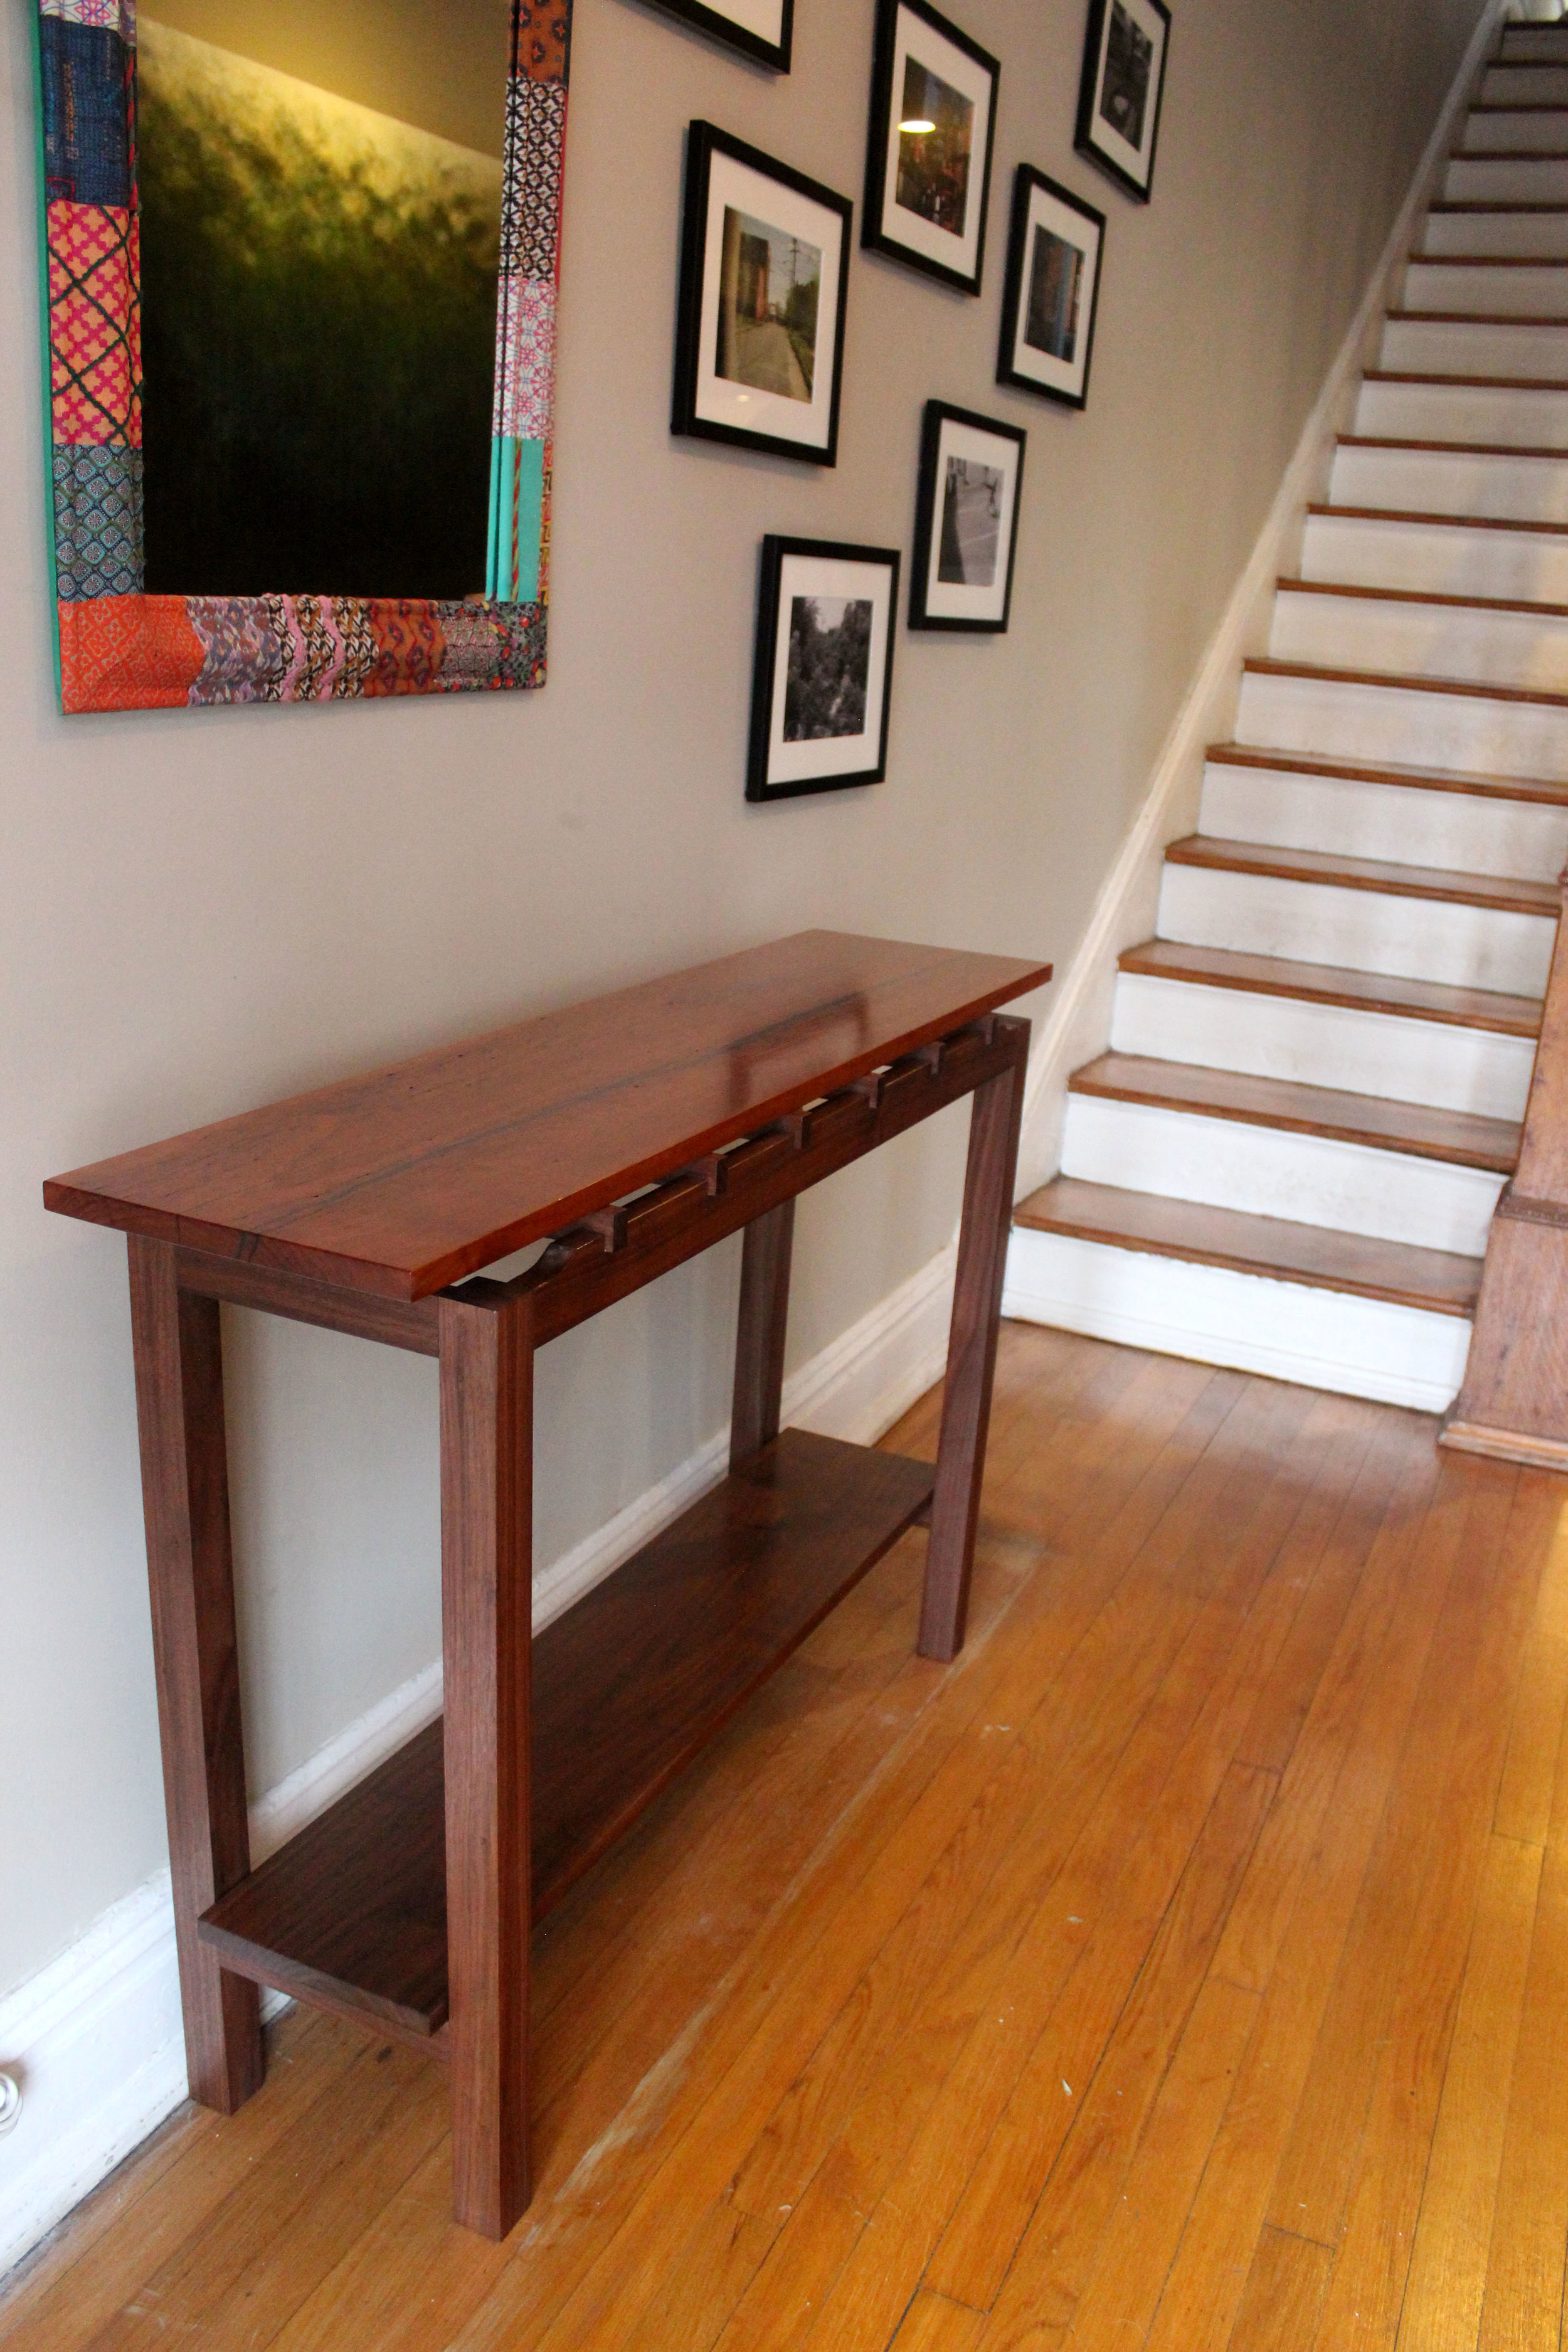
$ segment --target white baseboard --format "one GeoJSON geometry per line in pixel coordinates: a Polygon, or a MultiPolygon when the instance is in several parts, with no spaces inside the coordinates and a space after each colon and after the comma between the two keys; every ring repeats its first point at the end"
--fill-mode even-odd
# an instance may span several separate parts
{"type": "MultiPolygon", "coordinates": [[[[17,2077],[25,2095],[19,2124],[0,2144],[0,2275],[19,2261],[187,2095],[168,1872],[163,1872],[112,1907],[72,1947],[0,2003],[0,2068],[17,2077]]],[[[943,1372],[956,1251],[952,1244],[785,1381],[784,1421],[862,1444],[878,1439],[943,1372]]],[[[250,1809],[255,1859],[273,1852],[441,1711],[441,1665],[438,1659],[357,1720],[250,1809]]],[[[540,1576],[535,1590],[535,1627],[558,1616],[678,1517],[722,1475],[728,1440],[722,1433],[540,1576]]]]}
{"type": "Polygon", "coordinates": [[[1429,1412],[1446,1412],[1461,1385],[1471,1328],[1464,1318],[1018,1226],[1010,1240],[1003,1315],[1138,1348],[1429,1412]]]}
{"type": "Polygon", "coordinates": [[[1154,932],[1164,848],[1196,825],[1206,749],[1233,733],[1244,657],[1268,649],[1277,578],[1297,569],[1307,504],[1325,495],[1339,433],[1344,428],[1387,308],[1410,252],[1416,218],[1436,194],[1460,110],[1467,104],[1503,16],[1521,13],[1515,0],[1489,0],[1366,290],[1303,430],[1254,550],[1218,622],[1156,760],[1145,800],[1100,892],[1082,939],[1057,982],[1030,1062],[1019,1162],[1020,1192],[1034,1190],[1058,1168],[1068,1076],[1103,1050],[1110,1037],[1118,955],[1154,932]]]}

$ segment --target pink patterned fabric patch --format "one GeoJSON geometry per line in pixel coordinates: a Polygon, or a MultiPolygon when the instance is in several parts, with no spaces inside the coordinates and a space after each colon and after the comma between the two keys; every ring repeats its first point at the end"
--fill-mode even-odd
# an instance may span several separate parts
{"type": "Polygon", "coordinates": [[[544,442],[552,438],[556,334],[556,289],[553,282],[513,279],[506,290],[507,316],[500,423],[500,433],[522,440],[544,442]]]}
{"type": "Polygon", "coordinates": [[[117,32],[128,46],[134,46],[136,32],[136,0],[41,0],[40,13],[64,21],[117,32]]]}
{"type": "Polygon", "coordinates": [[[139,266],[137,217],[129,211],[57,201],[47,206],[47,226],[54,439],[58,446],[141,446],[139,266]]]}

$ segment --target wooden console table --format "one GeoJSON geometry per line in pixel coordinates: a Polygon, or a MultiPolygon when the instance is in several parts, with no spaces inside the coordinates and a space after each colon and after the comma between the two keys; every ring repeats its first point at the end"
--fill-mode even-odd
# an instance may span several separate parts
{"type": "Polygon", "coordinates": [[[272,1986],[450,2060],[457,2219],[502,2237],[528,2205],[529,1931],[907,1528],[931,1515],[920,1650],[950,1660],[963,1640],[1029,1026],[995,1010],[1051,977],[1039,964],[815,931],[437,1051],[50,1181],[47,1206],[128,1233],[135,1369],[161,1728],[190,2089],[199,2102],[232,2112],[262,2079],[258,1986],[272,1986]],[[219,1301],[289,1317],[439,1358],[445,1715],[258,1869],[248,1851],[223,1406],[219,1301]],[[534,1641],[530,1618],[532,1356],[547,1341],[741,1228],[744,1238],[729,1478],[534,1641]],[[798,1193],[965,1094],[974,1097],[939,1460],[932,1465],[779,1427],[794,1207],[798,1193]],[[516,1280],[468,1276],[542,1238],[545,1254],[516,1280]]]}

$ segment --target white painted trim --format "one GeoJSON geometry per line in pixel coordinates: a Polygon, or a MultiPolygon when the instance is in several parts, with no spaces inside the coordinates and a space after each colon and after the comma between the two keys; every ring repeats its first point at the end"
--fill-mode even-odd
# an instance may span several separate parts
{"type": "Polygon", "coordinates": [[[1471,1330],[1465,1318],[1019,1226],[1011,1234],[1003,1314],[1151,1351],[1184,1357],[1328,1391],[1430,1412],[1447,1411],[1459,1390],[1471,1330]]]}
{"type": "Polygon", "coordinates": [[[1521,13],[1511,0],[1488,0],[1363,297],[1307,422],[1256,545],[1222,614],[1156,760],[1146,797],[1097,898],[1083,937],[1056,986],[1030,1061],[1019,1164],[1020,1195],[1041,1184],[1058,1166],[1067,1081],[1073,1070],[1103,1050],[1110,1036],[1117,956],[1153,932],[1163,852],[1169,842],[1195,828],[1206,747],[1233,731],[1243,659],[1268,646],[1276,579],[1294,569],[1307,504],[1325,492],[1339,432],[1348,427],[1361,378],[1412,247],[1415,222],[1436,194],[1459,117],[1482,70],[1500,17],[1521,13]]]}
{"type": "MultiPolygon", "coordinates": [[[[114,1906],[50,1965],[0,2002],[0,2066],[20,2081],[25,2098],[18,2126],[0,2143],[0,2275],[20,2260],[179,2105],[187,2093],[168,1874],[164,1870],[114,1906]]],[[[785,1381],[784,1421],[862,1444],[876,1440],[942,1374],[956,1258],[952,1244],[785,1381]]],[[[272,1852],[441,1711],[441,1666],[438,1659],[357,1720],[250,1809],[252,1847],[258,1861],[272,1852]]],[[[558,1616],[675,1518],[723,1475],[728,1433],[721,1433],[542,1574],[535,1586],[535,1627],[558,1616]]]]}

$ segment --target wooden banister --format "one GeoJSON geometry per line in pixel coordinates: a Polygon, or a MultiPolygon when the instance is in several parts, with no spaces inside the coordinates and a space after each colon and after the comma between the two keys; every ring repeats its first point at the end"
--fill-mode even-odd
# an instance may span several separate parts
{"type": "MultiPolygon", "coordinates": [[[[1568,950],[1561,919],[1549,978],[1518,1166],[1499,1201],[1489,1236],[1465,1383],[1441,1434],[1444,1445],[1521,1464],[1568,1471],[1568,950]]],[[[1568,875],[1563,876],[1558,890],[1568,897],[1568,875]]]]}

